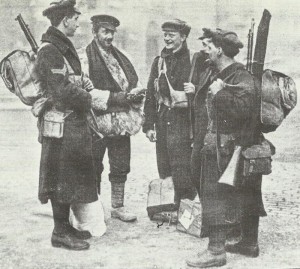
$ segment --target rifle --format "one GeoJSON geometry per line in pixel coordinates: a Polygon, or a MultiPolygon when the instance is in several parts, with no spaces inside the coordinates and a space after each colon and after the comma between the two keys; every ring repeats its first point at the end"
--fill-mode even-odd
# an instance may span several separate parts
{"type": "Polygon", "coordinates": [[[258,25],[257,35],[255,48],[253,61],[252,72],[254,76],[261,80],[263,72],[264,65],[266,52],[268,35],[269,31],[269,27],[271,16],[271,15],[269,11],[265,9],[262,16],[259,26],[258,25]]]}
{"type": "Polygon", "coordinates": [[[33,52],[36,53],[37,53],[38,49],[38,46],[33,36],[30,31],[29,27],[28,26],[23,19],[21,14],[20,14],[16,17],[15,21],[16,19],[19,23],[21,28],[25,35],[25,36],[29,43],[31,47],[33,52]]]}
{"type": "Polygon", "coordinates": [[[255,22],[253,17],[251,21],[251,26],[249,30],[248,37],[248,45],[247,56],[247,60],[246,69],[250,72],[252,72],[252,60],[253,54],[252,56],[253,48],[253,42],[254,32],[254,28],[255,22]]]}
{"type": "MultiPolygon", "coordinates": [[[[253,62],[252,59],[253,37],[254,24],[254,20],[252,20],[251,25],[251,29],[249,30],[248,41],[247,66],[247,70],[253,73],[255,77],[255,83],[261,84],[263,70],[266,52],[269,27],[271,16],[270,12],[265,9],[257,31],[257,35],[254,55],[253,62]]],[[[239,165],[242,146],[235,146],[234,152],[228,165],[220,178],[218,182],[229,185],[235,187],[237,183],[237,173],[239,165]]],[[[260,102],[256,102],[256,111],[259,111],[260,102]]],[[[257,89],[261,89],[258,85],[257,89]]],[[[260,93],[257,94],[260,96],[260,93]]]]}

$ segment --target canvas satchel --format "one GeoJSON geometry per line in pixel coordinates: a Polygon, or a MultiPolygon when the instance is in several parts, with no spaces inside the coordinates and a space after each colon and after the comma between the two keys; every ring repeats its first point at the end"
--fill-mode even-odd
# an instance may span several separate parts
{"type": "Polygon", "coordinates": [[[270,174],[272,171],[271,161],[272,162],[271,156],[275,154],[275,147],[268,140],[264,139],[261,144],[252,145],[252,146],[242,151],[243,167],[243,176],[249,176],[257,174],[266,175],[270,174]]]}
{"type": "Polygon", "coordinates": [[[188,98],[187,94],[183,91],[176,91],[172,86],[167,75],[167,67],[165,61],[162,57],[159,57],[158,66],[159,73],[158,77],[154,82],[156,93],[156,98],[159,104],[163,103],[167,106],[173,108],[187,108],[188,106],[188,98]],[[159,91],[159,79],[162,74],[164,74],[169,88],[170,94],[170,100],[167,99],[162,97],[159,91]]]}

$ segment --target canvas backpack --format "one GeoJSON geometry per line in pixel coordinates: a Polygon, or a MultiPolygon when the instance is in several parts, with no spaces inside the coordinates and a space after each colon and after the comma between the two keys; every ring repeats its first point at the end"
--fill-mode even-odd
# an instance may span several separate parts
{"type": "Polygon", "coordinates": [[[259,111],[260,113],[261,131],[265,133],[272,132],[276,130],[280,126],[282,122],[292,109],[296,106],[297,102],[297,92],[295,83],[292,78],[282,73],[267,69],[263,71],[260,95],[260,106],[259,111]]]}
{"type": "Polygon", "coordinates": [[[0,63],[0,73],[3,80],[8,90],[17,96],[25,105],[32,106],[37,100],[43,96],[44,92],[41,86],[41,83],[38,78],[35,72],[35,57],[31,57],[31,56],[28,52],[20,50],[15,50],[7,55],[0,63]]]}

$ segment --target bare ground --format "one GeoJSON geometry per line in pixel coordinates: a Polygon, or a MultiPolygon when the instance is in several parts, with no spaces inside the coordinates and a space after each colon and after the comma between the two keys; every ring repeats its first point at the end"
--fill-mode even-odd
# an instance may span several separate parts
{"type": "MultiPolygon", "coordinates": [[[[157,177],[154,145],[147,142],[142,133],[132,139],[132,168],[127,185],[126,196],[126,203],[138,216],[138,222],[127,224],[107,218],[107,233],[102,237],[89,240],[91,247],[89,251],[78,252],[52,248],[50,241],[53,224],[50,205],[41,205],[37,199],[40,146],[37,141],[36,121],[28,110],[1,110],[0,115],[0,210],[1,214],[0,231],[0,268],[129,268],[157,268],[169,269],[186,268],[184,260],[196,251],[206,249],[207,239],[201,239],[178,232],[174,226],[163,225],[158,229],[156,223],[149,221],[146,212],[146,200],[149,181],[157,177]]],[[[277,153],[273,162],[273,173],[265,177],[263,183],[263,189],[268,217],[261,219],[259,238],[261,253],[257,259],[246,258],[240,255],[234,255],[228,254],[228,263],[224,268],[300,268],[300,235],[299,231],[300,209],[300,185],[299,180],[300,162],[300,125],[299,121],[300,109],[295,109],[277,132],[266,136],[277,146],[277,153]]],[[[110,207],[110,187],[106,171],[103,184],[102,199],[108,218],[110,207]]]]}

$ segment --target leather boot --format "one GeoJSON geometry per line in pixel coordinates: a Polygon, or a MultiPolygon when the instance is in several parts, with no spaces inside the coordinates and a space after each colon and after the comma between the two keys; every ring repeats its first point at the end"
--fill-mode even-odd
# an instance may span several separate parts
{"type": "Polygon", "coordinates": [[[204,268],[211,267],[218,267],[222,266],[226,264],[226,254],[225,249],[226,231],[224,228],[218,227],[213,228],[215,229],[210,229],[209,236],[209,240],[208,249],[202,252],[198,253],[194,256],[187,260],[186,261],[187,264],[192,267],[204,268]]]}
{"type": "Polygon", "coordinates": [[[66,233],[57,233],[54,231],[53,231],[51,239],[52,246],[55,247],[60,247],[65,248],[71,250],[86,250],[90,247],[89,243],[86,242],[82,240],[76,238],[71,235],[72,234],[66,233]]]}
{"type": "Polygon", "coordinates": [[[120,219],[121,221],[128,222],[132,222],[136,220],[137,218],[134,214],[130,213],[126,207],[124,207],[124,197],[125,183],[116,183],[112,182],[111,185],[111,200],[112,206],[111,217],[114,218],[120,219]]]}
{"type": "Polygon", "coordinates": [[[247,216],[242,218],[241,229],[242,227],[242,239],[238,242],[234,244],[226,244],[225,249],[228,252],[241,254],[249,257],[253,257],[254,258],[259,256],[258,238],[259,216],[247,216]]]}
{"type": "Polygon", "coordinates": [[[52,210],[53,210],[54,228],[51,239],[52,246],[57,247],[61,247],[66,248],[72,250],[84,250],[89,248],[89,244],[82,240],[77,239],[74,235],[75,234],[79,235],[81,233],[76,233],[77,230],[71,226],[69,222],[70,204],[66,204],[60,203],[52,199],[51,198],[52,210]]]}
{"type": "Polygon", "coordinates": [[[85,240],[90,239],[92,236],[90,232],[88,231],[82,231],[78,230],[72,226],[71,227],[70,223],[67,223],[67,229],[70,234],[78,239],[85,240]]]}

